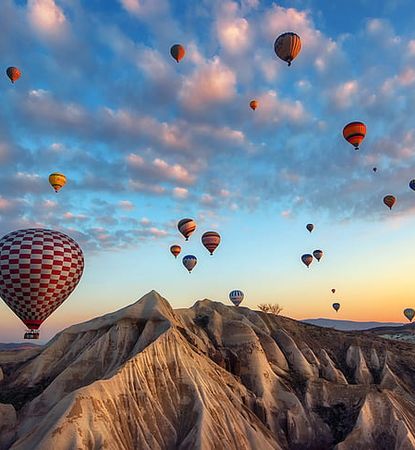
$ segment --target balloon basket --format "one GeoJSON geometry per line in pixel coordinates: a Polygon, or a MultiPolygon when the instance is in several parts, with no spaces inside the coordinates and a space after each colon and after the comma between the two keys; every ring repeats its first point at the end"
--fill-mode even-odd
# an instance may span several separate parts
{"type": "Polygon", "coordinates": [[[27,330],[24,335],[24,339],[39,339],[39,331],[37,330],[27,330]]]}

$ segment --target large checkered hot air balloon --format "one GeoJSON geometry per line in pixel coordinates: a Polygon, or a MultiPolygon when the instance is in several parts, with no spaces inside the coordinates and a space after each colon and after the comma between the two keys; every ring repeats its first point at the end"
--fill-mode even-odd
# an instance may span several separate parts
{"type": "Polygon", "coordinates": [[[84,259],[82,251],[78,244],[70,237],[58,231],[43,229],[33,228],[14,231],[0,239],[0,295],[5,302],[29,329],[24,337],[28,339],[36,339],[40,336],[38,330],[44,320],[45,320],[66,300],[76,287],[81,278],[84,267],[84,259]]]}

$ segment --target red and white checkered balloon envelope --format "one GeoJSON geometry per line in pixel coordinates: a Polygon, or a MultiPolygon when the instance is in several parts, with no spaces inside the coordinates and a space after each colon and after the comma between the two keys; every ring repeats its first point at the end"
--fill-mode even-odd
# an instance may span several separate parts
{"type": "Polygon", "coordinates": [[[0,239],[0,296],[5,302],[30,330],[25,334],[25,338],[38,338],[38,330],[43,321],[47,319],[71,294],[80,280],[84,267],[84,258],[81,248],[73,239],[61,232],[45,229],[32,228],[11,232],[0,239]]]}

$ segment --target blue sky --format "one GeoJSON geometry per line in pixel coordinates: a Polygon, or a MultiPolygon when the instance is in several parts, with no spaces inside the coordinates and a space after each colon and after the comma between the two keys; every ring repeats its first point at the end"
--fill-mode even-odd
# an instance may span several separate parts
{"type": "MultiPolygon", "coordinates": [[[[190,306],[197,299],[206,297],[226,301],[229,290],[244,289],[248,307],[263,301],[280,301],[285,314],[299,318],[331,314],[331,285],[341,286],[342,318],[400,320],[402,308],[413,306],[415,288],[410,284],[415,195],[407,186],[415,174],[414,92],[415,78],[415,18],[411,1],[289,1],[275,3],[255,0],[183,2],[138,0],[100,1],[44,0],[2,1],[0,55],[4,70],[12,64],[20,68],[23,76],[13,86],[4,74],[0,107],[0,234],[36,225],[64,231],[79,242],[86,255],[86,273],[75,293],[43,326],[45,336],[51,336],[57,329],[128,304],[152,289],[159,290],[175,307],[190,306]],[[191,277],[168,252],[169,245],[183,242],[175,227],[181,217],[195,217],[199,228],[183,252],[196,254],[200,260],[191,277]],[[296,31],[302,38],[302,51],[290,68],[274,56],[274,39],[284,31],[296,31]],[[341,137],[344,124],[357,119],[366,122],[369,132],[358,153],[341,137]],[[211,229],[219,230],[224,240],[212,259],[199,242],[202,232],[211,229]],[[57,196],[48,184],[47,176],[56,170],[65,173],[69,181],[57,196]],[[307,271],[299,257],[319,247],[326,256],[307,271]],[[168,52],[173,43],[183,43],[186,57],[177,65],[168,52]],[[381,202],[387,193],[399,198],[391,213],[381,202]],[[312,236],[304,228],[308,221],[317,224],[312,236]],[[248,106],[253,97],[260,101],[255,113],[248,106]]],[[[4,304],[0,304],[1,340],[17,340],[23,327],[4,304]]]]}

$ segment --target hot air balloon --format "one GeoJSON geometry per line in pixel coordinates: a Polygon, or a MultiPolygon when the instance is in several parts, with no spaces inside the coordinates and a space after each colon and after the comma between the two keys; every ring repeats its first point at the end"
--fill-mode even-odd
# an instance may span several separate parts
{"type": "Polygon", "coordinates": [[[308,267],[309,267],[313,260],[313,256],[310,254],[303,254],[301,258],[302,262],[308,267]]]}
{"type": "Polygon", "coordinates": [[[306,225],[306,229],[311,233],[313,231],[314,227],[314,225],[310,223],[306,225]]]}
{"type": "Polygon", "coordinates": [[[181,246],[176,244],[170,247],[170,251],[177,259],[177,257],[181,252],[181,246]]]}
{"type": "Polygon", "coordinates": [[[371,170],[373,170],[373,172],[377,172],[377,168],[375,167],[371,170]]]}
{"type": "Polygon", "coordinates": [[[407,319],[411,322],[415,316],[415,310],[412,308],[408,308],[404,309],[403,313],[407,319]]]}
{"type": "Polygon", "coordinates": [[[315,250],[314,252],[313,250],[313,255],[317,260],[319,262],[323,255],[323,251],[321,250],[315,250]]]}
{"type": "Polygon", "coordinates": [[[255,111],[259,105],[259,102],[256,100],[252,100],[250,103],[250,105],[251,109],[255,111]]]}
{"type": "Polygon", "coordinates": [[[8,76],[12,83],[13,83],[18,80],[21,76],[21,73],[19,69],[15,67],[8,67],[6,71],[7,76],[8,76]]]}
{"type": "Polygon", "coordinates": [[[392,195],[388,195],[384,197],[383,201],[385,205],[389,207],[390,211],[396,202],[396,198],[392,195]]]}
{"type": "Polygon", "coordinates": [[[355,150],[359,150],[359,146],[363,140],[366,134],[366,125],[361,122],[356,121],[348,124],[344,127],[343,132],[344,137],[349,143],[355,147],[355,150]]]}
{"type": "Polygon", "coordinates": [[[171,47],[170,52],[171,56],[175,59],[178,64],[180,60],[182,60],[185,55],[185,50],[183,46],[179,44],[176,44],[171,47]]]}
{"type": "Polygon", "coordinates": [[[290,66],[292,61],[294,60],[299,53],[301,49],[301,39],[296,33],[292,32],[287,32],[280,35],[276,40],[274,44],[274,50],[277,56],[284,61],[288,63],[288,66],[290,66]]]}
{"type": "Polygon", "coordinates": [[[243,301],[244,297],[244,293],[242,291],[238,290],[234,290],[230,292],[229,297],[230,301],[236,306],[240,306],[238,305],[243,301]]]}
{"type": "Polygon", "coordinates": [[[29,329],[24,338],[39,338],[38,330],[41,325],[69,296],[75,288],[80,280],[84,269],[84,260],[82,250],[74,240],[65,234],[58,231],[36,228],[12,231],[0,239],[0,295],[5,302],[29,329]]]}
{"type": "Polygon", "coordinates": [[[49,182],[55,191],[57,193],[66,183],[66,176],[60,173],[53,173],[49,175],[49,182]]]}
{"type": "Polygon", "coordinates": [[[335,288],[332,288],[331,291],[333,294],[337,291],[336,290],[335,288]]]}
{"type": "Polygon", "coordinates": [[[339,304],[341,303],[333,303],[332,306],[335,311],[338,312],[338,309],[339,311],[341,305],[339,304]]]}
{"type": "Polygon", "coordinates": [[[221,239],[220,234],[214,231],[209,231],[204,233],[201,239],[202,243],[206,249],[210,252],[210,255],[213,255],[213,253],[216,249],[220,243],[221,239]]]}
{"type": "Polygon", "coordinates": [[[178,229],[182,235],[186,238],[186,242],[188,240],[191,234],[195,231],[196,227],[196,223],[193,219],[187,218],[186,218],[179,221],[177,227],[178,225],[178,229]]]}
{"type": "Polygon", "coordinates": [[[197,258],[193,255],[187,255],[183,257],[182,262],[183,264],[189,272],[190,273],[196,265],[197,263],[197,258]]]}
{"type": "Polygon", "coordinates": [[[411,189],[415,191],[415,179],[414,179],[410,181],[409,186],[411,189]]]}

